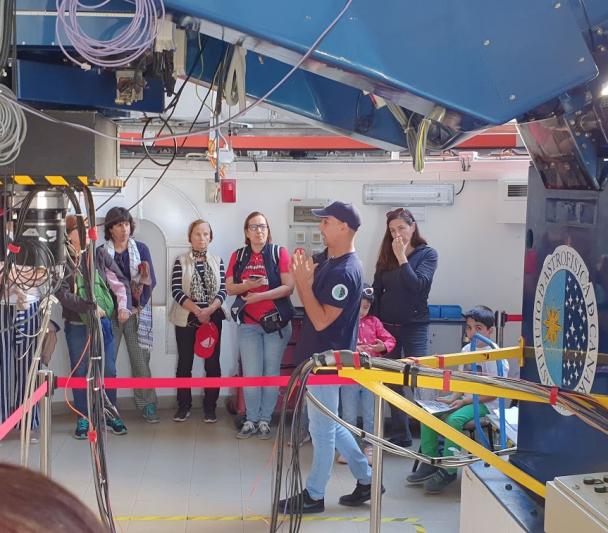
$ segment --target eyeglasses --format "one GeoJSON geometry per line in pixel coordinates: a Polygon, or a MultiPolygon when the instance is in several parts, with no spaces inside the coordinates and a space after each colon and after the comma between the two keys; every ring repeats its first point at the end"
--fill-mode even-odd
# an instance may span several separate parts
{"type": "Polygon", "coordinates": [[[265,231],[268,229],[268,225],[266,224],[250,224],[246,227],[251,231],[255,231],[259,230],[261,231],[265,231]]]}
{"type": "Polygon", "coordinates": [[[374,291],[373,287],[365,287],[367,288],[363,288],[363,294],[366,296],[372,296],[374,295],[374,291]]]}
{"type": "Polygon", "coordinates": [[[400,217],[406,220],[410,224],[416,221],[413,216],[407,209],[400,207],[386,213],[387,219],[391,219],[396,217],[400,217]]]}

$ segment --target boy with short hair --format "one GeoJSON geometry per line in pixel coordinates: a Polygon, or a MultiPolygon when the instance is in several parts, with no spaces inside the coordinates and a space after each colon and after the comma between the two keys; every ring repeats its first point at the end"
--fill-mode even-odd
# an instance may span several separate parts
{"type": "MultiPolygon", "coordinates": [[[[407,477],[407,482],[411,484],[424,484],[425,491],[432,494],[440,493],[457,478],[456,468],[441,468],[423,463],[418,470],[407,477]]],[[[436,400],[447,404],[455,410],[444,416],[445,422],[461,432],[465,424],[474,419],[474,409],[472,396],[468,394],[452,393],[447,396],[436,400]]],[[[495,322],[493,311],[488,307],[480,305],[471,309],[463,315],[466,322],[465,329],[467,338],[471,340],[476,333],[489,339],[493,334],[495,322]]],[[[439,434],[421,423],[421,453],[433,457],[438,457],[438,442],[439,434]]],[[[498,398],[491,396],[485,396],[479,395],[479,417],[485,416],[493,409],[498,407],[498,398]]],[[[498,375],[497,361],[485,361],[477,364],[467,370],[487,375],[498,375]]],[[[452,456],[458,447],[455,443],[446,438],[443,449],[443,457],[452,456]]],[[[475,349],[493,349],[494,347],[476,339],[475,349]]],[[[508,362],[503,359],[503,376],[508,373],[508,362]]],[[[471,351],[471,342],[463,347],[462,352],[471,351]]]]}

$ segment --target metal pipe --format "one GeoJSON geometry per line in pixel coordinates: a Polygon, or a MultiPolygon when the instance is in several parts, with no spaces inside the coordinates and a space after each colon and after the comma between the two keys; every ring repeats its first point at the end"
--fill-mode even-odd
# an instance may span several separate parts
{"type": "MultiPolygon", "coordinates": [[[[374,444],[372,456],[372,479],[370,509],[370,533],[379,533],[381,525],[381,509],[382,487],[382,474],[383,466],[382,449],[374,444]]],[[[374,434],[380,437],[384,437],[383,433],[384,421],[383,412],[384,400],[379,396],[375,394],[374,413],[374,434]]]]}
{"type": "Polygon", "coordinates": [[[39,386],[46,382],[47,384],[47,393],[41,398],[40,405],[40,472],[47,476],[51,477],[51,447],[52,433],[51,410],[51,402],[53,391],[53,372],[50,370],[39,370],[38,375],[39,386]]]}

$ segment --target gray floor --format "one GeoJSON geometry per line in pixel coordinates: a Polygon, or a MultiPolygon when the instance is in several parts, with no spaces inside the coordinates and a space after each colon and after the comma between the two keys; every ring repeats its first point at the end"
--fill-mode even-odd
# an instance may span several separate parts
{"type": "MultiPolygon", "coordinates": [[[[203,424],[199,411],[195,410],[191,418],[184,423],[176,423],[171,420],[171,412],[161,412],[162,422],[156,425],[148,425],[133,412],[126,412],[125,420],[130,432],[125,436],[109,435],[108,456],[112,504],[118,531],[133,533],[144,532],[177,532],[260,533],[268,530],[271,473],[274,441],[262,441],[255,438],[237,441],[231,416],[220,410],[218,424],[203,424]]],[[[411,469],[411,461],[388,455],[384,461],[384,484],[387,489],[382,501],[382,532],[453,533],[458,531],[459,509],[459,483],[454,484],[440,496],[426,496],[421,488],[405,486],[404,478],[411,469]]],[[[85,503],[97,509],[90,466],[89,448],[86,441],[72,439],[73,419],[67,415],[53,417],[53,478],[78,494],[85,503]]],[[[362,533],[369,531],[369,506],[353,509],[337,504],[338,497],[353,490],[355,483],[347,467],[336,463],[327,491],[325,514],[306,516],[302,528],[303,532],[362,533]]],[[[18,434],[13,433],[0,443],[0,461],[19,462],[18,434]]],[[[312,449],[309,443],[300,451],[304,476],[310,463],[312,449]]],[[[30,464],[35,468],[38,463],[38,446],[32,445],[30,464]]]]}

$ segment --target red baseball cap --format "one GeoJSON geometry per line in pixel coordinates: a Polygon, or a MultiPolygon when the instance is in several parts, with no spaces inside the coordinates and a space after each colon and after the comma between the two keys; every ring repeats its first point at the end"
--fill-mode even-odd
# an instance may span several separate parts
{"type": "Polygon", "coordinates": [[[200,325],[197,329],[195,337],[194,352],[197,356],[204,358],[208,358],[212,356],[219,339],[219,332],[217,327],[214,323],[211,322],[200,325]]]}

